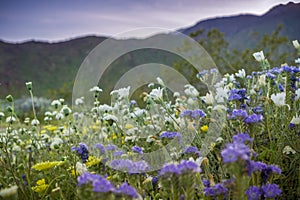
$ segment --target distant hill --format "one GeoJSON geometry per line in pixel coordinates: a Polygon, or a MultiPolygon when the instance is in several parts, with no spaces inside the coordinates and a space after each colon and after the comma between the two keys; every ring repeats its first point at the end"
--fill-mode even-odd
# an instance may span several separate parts
{"type": "Polygon", "coordinates": [[[240,49],[249,47],[249,48],[253,47],[255,43],[259,38],[253,37],[255,32],[261,35],[263,34],[270,33],[279,25],[277,24],[282,24],[283,26],[282,34],[286,36],[291,40],[300,39],[300,3],[295,3],[291,2],[287,4],[281,4],[272,8],[268,12],[261,16],[253,15],[245,14],[247,15],[242,15],[226,17],[220,17],[201,21],[190,27],[181,29],[179,31],[187,35],[200,29],[207,30],[214,28],[216,28],[220,31],[225,33],[225,37],[228,42],[230,48],[240,49]]]}
{"type": "MultiPolygon", "coordinates": [[[[34,85],[34,94],[38,96],[44,96],[48,98],[65,95],[64,98],[70,98],[72,86],[74,80],[81,63],[91,50],[101,42],[106,39],[105,37],[89,36],[66,41],[54,43],[31,41],[16,44],[0,41],[0,99],[5,97],[7,94],[11,94],[17,98],[27,94],[25,86],[25,81],[32,81],[34,85]]],[[[278,24],[283,24],[283,29],[282,34],[286,35],[290,40],[296,39],[300,39],[300,4],[290,3],[284,5],[278,5],[262,16],[248,15],[242,15],[227,17],[222,17],[200,21],[194,26],[178,30],[187,35],[199,29],[210,30],[208,29],[216,28],[225,33],[225,37],[229,43],[229,47],[239,49],[248,47],[252,48],[259,38],[253,36],[253,32],[257,32],[260,35],[271,32],[276,28],[278,24]]],[[[156,61],[159,55],[156,51],[147,51],[147,58],[140,59],[142,53],[144,56],[146,52],[134,52],[124,56],[114,64],[115,68],[109,69],[115,74],[123,72],[139,64],[156,61]]],[[[112,81],[117,80],[118,75],[113,77],[108,77],[103,83],[105,88],[112,89],[112,81]]],[[[164,60],[166,56],[160,56],[160,60],[165,64],[171,65],[176,59],[171,56],[168,60],[164,60]]]]}

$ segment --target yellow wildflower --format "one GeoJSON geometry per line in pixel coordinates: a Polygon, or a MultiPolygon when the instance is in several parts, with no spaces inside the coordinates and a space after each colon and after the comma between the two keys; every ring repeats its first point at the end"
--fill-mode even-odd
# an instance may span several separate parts
{"type": "Polygon", "coordinates": [[[206,125],[203,126],[199,129],[204,132],[207,132],[209,127],[206,125]]]}
{"type": "Polygon", "coordinates": [[[117,136],[114,132],[112,135],[112,139],[114,140],[117,139],[117,136]]]}
{"type": "Polygon", "coordinates": [[[32,187],[32,190],[39,193],[45,191],[49,185],[45,183],[45,179],[41,179],[36,182],[37,186],[32,187]]]}
{"type": "Polygon", "coordinates": [[[89,157],[86,163],[85,163],[87,167],[90,167],[98,164],[98,162],[99,164],[101,160],[100,159],[93,156],[89,156],[89,157]]]}
{"type": "Polygon", "coordinates": [[[49,131],[54,131],[58,129],[58,127],[53,125],[45,125],[44,128],[49,131]]]}
{"type": "Polygon", "coordinates": [[[132,128],[135,127],[131,124],[126,124],[125,126],[125,130],[126,128],[127,130],[132,128]]]}
{"type": "Polygon", "coordinates": [[[51,162],[47,161],[45,162],[38,163],[35,165],[31,167],[34,169],[40,171],[47,170],[57,166],[63,165],[66,162],[64,161],[55,161],[51,162]]]}

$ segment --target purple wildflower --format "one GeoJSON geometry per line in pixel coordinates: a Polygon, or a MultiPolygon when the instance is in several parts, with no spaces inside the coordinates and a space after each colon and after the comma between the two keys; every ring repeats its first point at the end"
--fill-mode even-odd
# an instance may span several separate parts
{"type": "Polygon", "coordinates": [[[242,109],[234,109],[231,113],[229,117],[229,119],[244,118],[246,118],[248,115],[247,111],[242,109]]]}
{"type": "Polygon", "coordinates": [[[159,174],[159,176],[163,176],[171,174],[175,174],[179,175],[180,174],[180,170],[178,168],[175,164],[165,164],[162,168],[159,174]]]}
{"type": "Polygon", "coordinates": [[[238,100],[242,100],[247,98],[246,95],[246,89],[242,88],[243,89],[234,89],[230,90],[229,95],[229,96],[228,100],[231,101],[238,100]]]}
{"type": "Polygon", "coordinates": [[[202,182],[205,187],[210,187],[210,181],[206,179],[202,179],[202,182]]]}
{"type": "Polygon", "coordinates": [[[245,192],[249,200],[259,200],[262,193],[262,191],[260,187],[256,186],[250,186],[250,188],[245,192]]]}
{"type": "Polygon", "coordinates": [[[186,148],[184,152],[185,154],[189,154],[193,153],[199,156],[201,155],[200,152],[197,147],[193,146],[190,146],[186,148]]]}
{"type": "Polygon", "coordinates": [[[239,158],[243,160],[248,160],[250,159],[251,151],[249,147],[242,143],[231,143],[227,144],[225,149],[222,150],[221,155],[225,163],[236,162],[239,158]]]}
{"type": "Polygon", "coordinates": [[[252,111],[257,114],[263,113],[261,114],[265,113],[264,112],[261,106],[257,106],[253,108],[252,107],[252,111]]]}
{"type": "Polygon", "coordinates": [[[110,162],[110,167],[111,167],[117,170],[125,171],[131,174],[139,173],[143,173],[151,168],[150,167],[145,161],[139,161],[135,162],[131,160],[127,159],[116,159],[110,162]]]}
{"type": "Polygon", "coordinates": [[[260,114],[253,114],[251,115],[250,115],[244,119],[244,122],[249,124],[250,123],[254,123],[261,122],[263,120],[263,116],[260,114]]]}
{"type": "Polygon", "coordinates": [[[177,137],[181,138],[182,136],[180,133],[176,132],[163,132],[160,136],[160,138],[168,138],[169,139],[177,137]]]}
{"type": "Polygon", "coordinates": [[[138,146],[133,146],[132,149],[132,151],[139,154],[143,154],[142,148],[138,146]]]}
{"type": "Polygon", "coordinates": [[[128,196],[132,198],[138,198],[139,196],[136,190],[136,189],[129,185],[127,184],[129,183],[125,182],[121,185],[120,185],[117,192],[120,194],[128,196]]]}
{"type": "Polygon", "coordinates": [[[113,144],[109,144],[106,146],[106,150],[109,151],[115,151],[117,147],[115,147],[117,146],[113,144]]]}
{"type": "Polygon", "coordinates": [[[197,110],[193,110],[191,114],[191,117],[194,119],[198,119],[206,116],[205,112],[199,109],[195,109],[197,110]]]}
{"type": "Polygon", "coordinates": [[[192,112],[194,111],[190,110],[185,110],[180,113],[180,117],[186,117],[187,115],[187,117],[192,115],[192,112]]]}
{"type": "Polygon", "coordinates": [[[79,146],[79,147],[74,146],[70,149],[77,152],[76,153],[80,155],[83,163],[84,163],[88,160],[89,156],[89,152],[87,147],[84,143],[80,143],[79,146]]]}
{"type": "Polygon", "coordinates": [[[105,178],[101,178],[101,179],[94,180],[92,183],[93,189],[94,192],[98,192],[105,193],[112,192],[116,191],[116,190],[112,183],[106,179],[105,178]]]}
{"type": "Polygon", "coordinates": [[[210,187],[204,188],[204,192],[205,196],[216,196],[220,195],[224,194],[222,195],[227,195],[228,191],[228,190],[223,184],[219,183],[215,184],[214,186],[210,187]]]}
{"type": "Polygon", "coordinates": [[[179,162],[181,163],[177,165],[178,170],[179,168],[180,173],[183,172],[181,173],[188,172],[201,172],[201,170],[198,164],[192,161],[181,160],[183,161],[179,162]]]}
{"type": "Polygon", "coordinates": [[[123,155],[125,153],[122,151],[115,151],[113,154],[114,157],[117,157],[123,155]]]}
{"type": "Polygon", "coordinates": [[[263,193],[264,197],[269,198],[275,198],[276,196],[280,196],[282,191],[281,190],[278,186],[277,184],[266,184],[268,185],[263,185],[262,188],[263,193]]]}
{"type": "Polygon", "coordinates": [[[106,151],[105,146],[99,143],[98,143],[94,146],[100,150],[101,155],[105,154],[106,151]]]}
{"type": "Polygon", "coordinates": [[[155,177],[152,177],[152,184],[153,188],[155,188],[158,182],[159,178],[157,176],[153,176],[155,177]]]}
{"type": "Polygon", "coordinates": [[[241,133],[243,134],[238,134],[233,136],[233,139],[234,143],[244,143],[246,141],[252,142],[253,140],[254,139],[250,137],[249,134],[245,134],[241,133]]]}

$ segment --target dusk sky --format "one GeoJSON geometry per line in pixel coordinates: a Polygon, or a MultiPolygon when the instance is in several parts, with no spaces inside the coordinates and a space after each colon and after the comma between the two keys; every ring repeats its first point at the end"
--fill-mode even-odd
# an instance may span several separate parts
{"type": "MultiPolygon", "coordinates": [[[[174,30],[193,25],[197,22],[204,19],[223,16],[228,16],[240,14],[253,14],[260,15],[266,12],[274,6],[281,3],[286,4],[291,0],[107,0],[41,0],[37,1],[31,0],[2,0],[0,8],[0,40],[15,42],[29,40],[58,41],[86,35],[111,36],[133,29],[145,27],[157,27],[174,30]]],[[[299,4],[300,0],[292,0],[292,1],[299,4]]],[[[129,35],[133,37],[139,35],[129,35]]]]}

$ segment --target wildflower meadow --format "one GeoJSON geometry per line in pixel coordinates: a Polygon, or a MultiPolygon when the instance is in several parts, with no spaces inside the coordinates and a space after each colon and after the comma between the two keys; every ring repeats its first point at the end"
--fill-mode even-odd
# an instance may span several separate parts
{"type": "MultiPolygon", "coordinates": [[[[261,70],[248,74],[242,69],[232,74],[225,74],[222,79],[213,83],[213,90],[203,95],[192,85],[186,85],[183,95],[175,91],[171,94],[161,78],[157,77],[157,83],[149,84],[150,92],[143,94],[143,106],[139,106],[139,102],[129,97],[131,86],[111,91],[111,105],[103,104],[99,95],[106,89],[99,86],[91,87],[89,92],[94,98],[93,106],[89,107],[83,97],[75,100],[72,107],[63,99],[53,99],[42,117],[37,116],[34,101],[34,91],[37,86],[30,82],[24,83],[32,100],[30,113],[23,118],[15,113],[15,98],[10,95],[6,96],[7,105],[0,115],[0,199],[112,199],[181,200],[204,199],[262,199],[300,199],[300,61],[297,57],[294,65],[282,64],[271,66],[262,51],[253,54],[253,61],[260,64],[261,70]]],[[[197,75],[199,82],[206,83],[208,77],[217,76],[216,69],[200,71],[197,75]]],[[[300,57],[300,47],[298,41],[292,42],[300,57]]]]}

